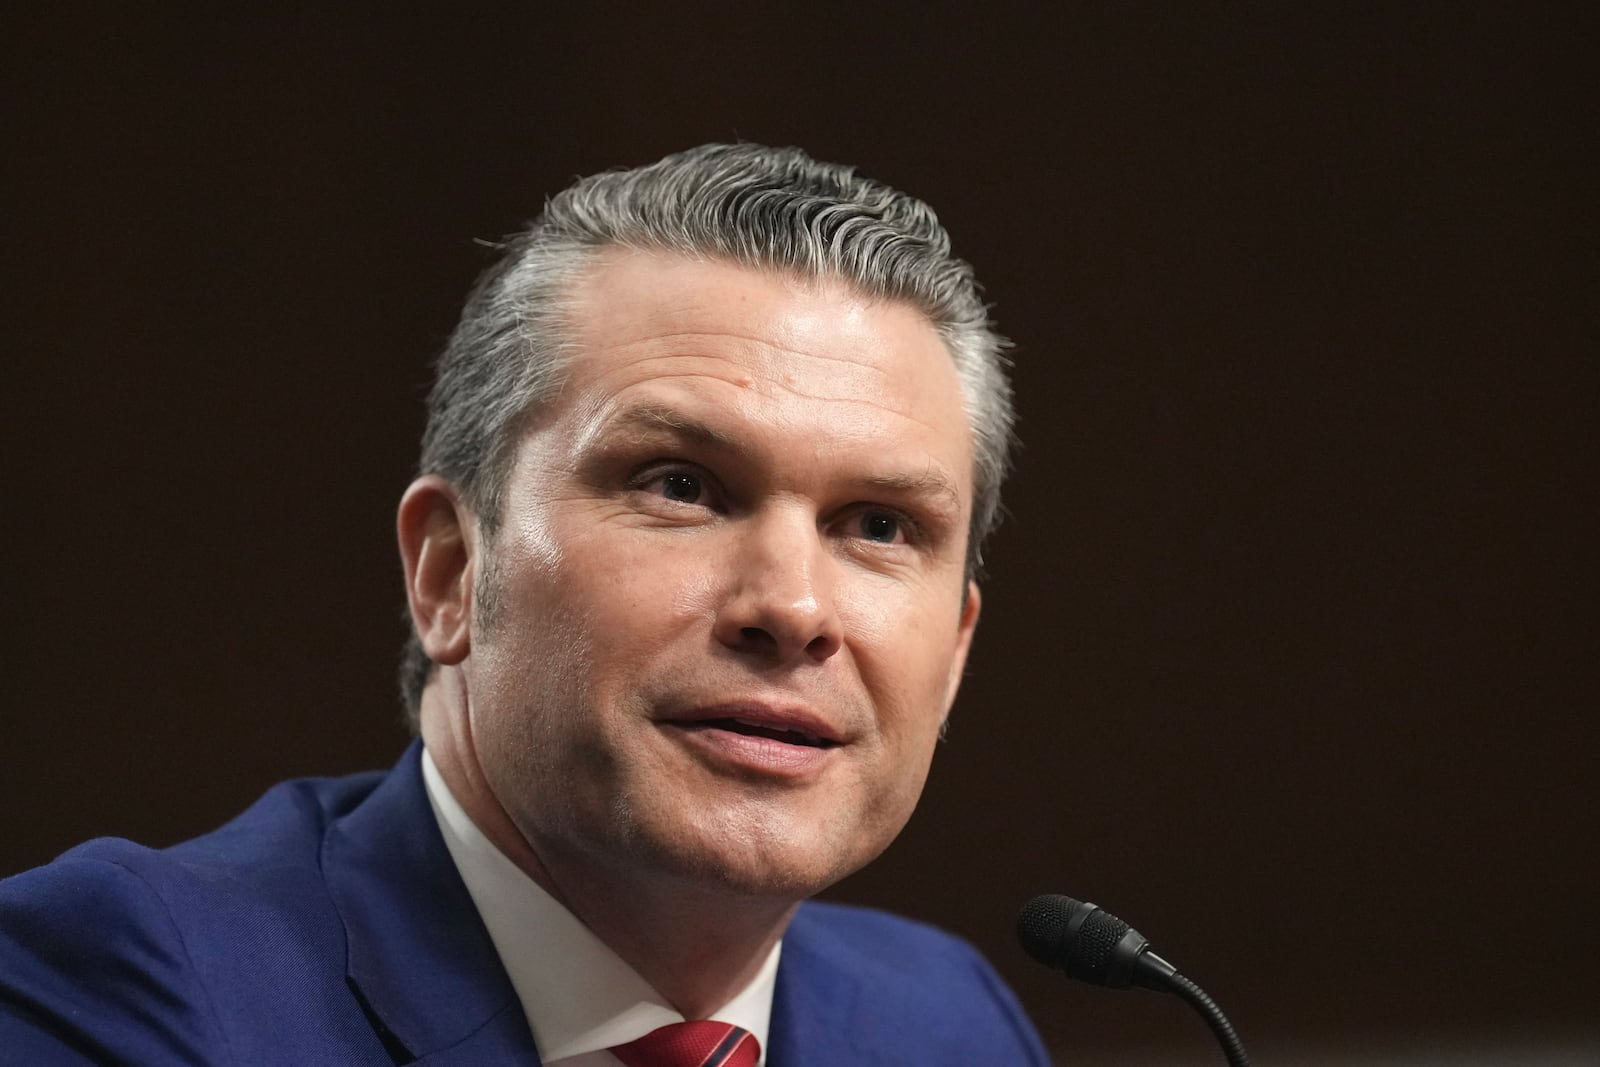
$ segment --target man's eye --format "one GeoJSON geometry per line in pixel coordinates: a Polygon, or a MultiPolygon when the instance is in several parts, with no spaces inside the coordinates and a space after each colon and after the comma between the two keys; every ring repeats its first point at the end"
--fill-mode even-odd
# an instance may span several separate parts
{"type": "Polygon", "coordinates": [[[694,474],[680,471],[667,474],[660,478],[661,494],[667,499],[677,502],[692,504],[698,502],[703,494],[702,480],[694,474]]]}
{"type": "Polygon", "coordinates": [[[876,511],[864,513],[860,519],[860,528],[862,536],[867,540],[878,543],[889,544],[897,543],[905,539],[903,525],[900,519],[891,513],[876,511]]]}

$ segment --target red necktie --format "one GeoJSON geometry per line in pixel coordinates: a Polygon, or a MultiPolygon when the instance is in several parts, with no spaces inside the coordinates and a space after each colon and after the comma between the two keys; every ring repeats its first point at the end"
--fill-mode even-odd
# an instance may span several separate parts
{"type": "Polygon", "coordinates": [[[756,1067],[759,1055],[759,1043],[752,1033],[728,1023],[708,1020],[700,1020],[666,1025],[632,1042],[611,1048],[611,1052],[628,1067],[756,1067]]]}

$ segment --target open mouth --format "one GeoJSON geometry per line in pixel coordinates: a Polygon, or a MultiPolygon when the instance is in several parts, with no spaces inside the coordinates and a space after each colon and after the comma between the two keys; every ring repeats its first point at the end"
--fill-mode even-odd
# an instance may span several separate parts
{"type": "Polygon", "coordinates": [[[836,742],[798,730],[790,729],[733,718],[720,718],[694,721],[680,724],[691,729],[718,729],[747,736],[766,738],[792,745],[824,749],[834,747],[836,742]]]}

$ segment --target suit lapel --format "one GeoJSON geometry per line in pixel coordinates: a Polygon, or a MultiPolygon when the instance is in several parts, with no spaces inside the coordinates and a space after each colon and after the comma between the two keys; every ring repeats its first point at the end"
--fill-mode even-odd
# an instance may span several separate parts
{"type": "Polygon", "coordinates": [[[881,1062],[861,1047],[862,1030],[856,1019],[862,999],[859,980],[828,957],[825,945],[811,935],[806,905],[802,905],[785,936],[775,991],[768,1040],[766,1067],[807,1067],[814,1064],[872,1064],[881,1062]]]}
{"type": "Polygon", "coordinates": [[[359,806],[333,824],[323,843],[322,862],[329,894],[344,924],[347,942],[347,978],[376,1025],[420,1062],[436,1067],[456,1064],[505,1062],[540,1063],[520,1003],[443,841],[425,793],[420,770],[420,743],[414,743],[393,771],[359,806]]]}

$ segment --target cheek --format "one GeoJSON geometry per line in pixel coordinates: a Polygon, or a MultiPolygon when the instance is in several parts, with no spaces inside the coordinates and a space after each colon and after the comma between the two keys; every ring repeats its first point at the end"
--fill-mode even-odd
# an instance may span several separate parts
{"type": "Polygon", "coordinates": [[[863,839],[875,842],[872,847],[874,855],[886,847],[901,833],[921,798],[931,765],[938,732],[934,731],[903,737],[890,751],[891,763],[872,775],[864,795],[872,799],[862,808],[863,826],[868,828],[863,839]]]}
{"type": "Polygon", "coordinates": [[[633,640],[679,633],[688,620],[713,618],[726,584],[727,552],[715,539],[703,535],[652,532],[623,532],[614,537],[590,541],[582,553],[569,552],[566,583],[570,588],[591,590],[583,594],[596,628],[619,636],[631,634],[633,640]]]}
{"type": "Polygon", "coordinates": [[[639,544],[624,536],[601,543],[592,542],[566,551],[562,568],[551,576],[548,599],[561,628],[544,642],[554,656],[585,666],[589,676],[582,681],[596,700],[618,699],[639,682],[641,671],[667,657],[679,657],[689,643],[700,641],[710,628],[704,621],[713,617],[719,588],[707,573],[706,553],[689,551],[693,546],[687,538],[678,544],[639,544]],[[570,652],[560,647],[561,640],[575,643],[578,651],[570,652]]]}
{"type": "Polygon", "coordinates": [[[476,621],[472,655],[475,706],[497,719],[495,726],[509,732],[521,729],[537,742],[549,729],[548,719],[581,699],[592,675],[596,650],[594,636],[600,623],[594,610],[599,597],[574,595],[591,585],[584,577],[572,574],[574,556],[542,526],[523,524],[482,576],[490,609],[476,621]]]}
{"type": "Polygon", "coordinates": [[[840,606],[846,613],[845,624],[863,682],[878,704],[880,713],[895,712],[894,718],[905,722],[884,723],[885,727],[902,728],[914,734],[928,732],[936,736],[942,718],[951,666],[958,648],[959,600],[935,595],[928,589],[865,589],[840,606]]]}
{"type": "Polygon", "coordinates": [[[715,617],[722,595],[720,582],[704,567],[695,565],[698,561],[677,564],[675,578],[671,584],[664,602],[676,618],[684,620],[698,618],[711,619],[715,617]]]}

